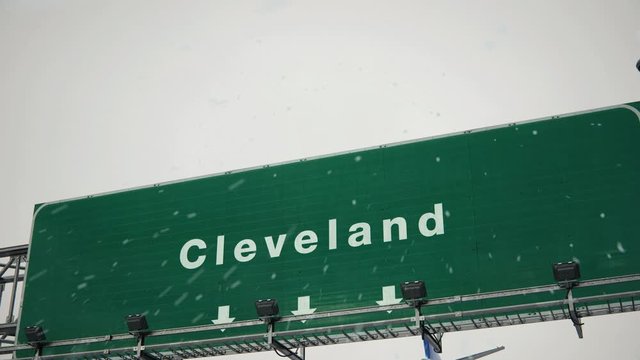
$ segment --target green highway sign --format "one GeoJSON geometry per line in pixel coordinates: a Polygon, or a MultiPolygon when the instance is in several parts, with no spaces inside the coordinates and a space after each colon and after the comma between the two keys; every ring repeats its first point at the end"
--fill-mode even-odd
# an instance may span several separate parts
{"type": "MultiPolygon", "coordinates": [[[[640,231],[637,207],[640,201],[640,102],[608,108],[333,155],[74,199],[36,205],[18,337],[19,344],[27,344],[23,327],[35,325],[43,327],[50,342],[127,333],[126,315],[145,314],[151,330],[166,335],[147,339],[147,345],[203,339],[263,334],[266,328],[257,321],[255,300],[277,299],[281,316],[301,316],[277,325],[282,331],[372,321],[390,321],[413,314],[411,309],[392,308],[403,302],[400,286],[403,281],[424,280],[429,299],[504,291],[554,284],[551,264],[575,260],[581,264],[582,281],[640,273],[640,231]],[[313,315],[372,307],[391,310],[333,317],[313,315]],[[209,325],[200,332],[161,331],[209,325]]],[[[565,293],[546,293],[434,305],[427,309],[432,314],[466,311],[564,298],[565,293]]],[[[98,350],[136,343],[107,337],[105,341],[44,348],[44,354],[98,350]]],[[[640,289],[639,284],[620,283],[576,293],[578,297],[640,289]]]]}

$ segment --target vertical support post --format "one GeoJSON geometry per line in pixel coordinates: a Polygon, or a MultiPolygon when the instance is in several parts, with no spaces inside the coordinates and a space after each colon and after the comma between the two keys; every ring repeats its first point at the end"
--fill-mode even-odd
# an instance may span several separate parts
{"type": "Polygon", "coordinates": [[[414,311],[415,316],[416,328],[421,329],[423,329],[422,328],[424,324],[420,319],[421,315],[420,307],[416,307],[414,308],[415,312],[414,311]]]}
{"type": "Polygon", "coordinates": [[[0,305],[2,302],[2,296],[5,288],[5,284],[0,284],[0,305]]]}
{"type": "Polygon", "coordinates": [[[304,344],[300,347],[302,352],[300,356],[290,350],[283,344],[279,341],[274,338],[275,326],[275,322],[271,319],[266,319],[267,327],[267,342],[270,348],[276,351],[277,354],[282,357],[286,357],[293,360],[304,360],[304,344]]]}
{"type": "Polygon", "coordinates": [[[268,322],[267,325],[267,341],[268,345],[272,346],[273,340],[274,327],[274,323],[272,322],[268,322]]]}
{"type": "Polygon", "coordinates": [[[21,262],[22,256],[18,254],[17,258],[16,265],[14,272],[14,275],[12,289],[11,293],[10,304],[8,312],[7,321],[9,323],[13,322],[14,318],[13,315],[14,311],[15,301],[17,290],[17,284],[19,276],[21,262]]]}
{"type": "Polygon", "coordinates": [[[143,349],[144,340],[144,336],[140,336],[139,334],[138,338],[136,350],[136,358],[139,359],[141,358],[141,353],[143,349]]]}

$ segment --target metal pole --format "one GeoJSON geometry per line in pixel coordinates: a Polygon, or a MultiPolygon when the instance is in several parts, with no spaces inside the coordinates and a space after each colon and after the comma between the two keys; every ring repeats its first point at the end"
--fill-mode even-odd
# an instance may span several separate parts
{"type": "Polygon", "coordinates": [[[138,338],[136,350],[136,358],[139,359],[140,359],[143,346],[143,342],[144,338],[143,336],[138,336],[138,338]]]}
{"type": "Polygon", "coordinates": [[[14,319],[13,314],[14,310],[17,286],[19,272],[20,270],[21,256],[18,256],[17,259],[16,267],[14,275],[13,283],[10,300],[10,304],[7,318],[7,322],[9,323],[13,322],[14,319]]]}
{"type": "Polygon", "coordinates": [[[274,323],[272,322],[268,322],[267,327],[268,325],[267,331],[268,329],[267,336],[267,344],[271,346],[273,341],[274,325],[274,323]]]}
{"type": "Polygon", "coordinates": [[[4,292],[5,285],[4,284],[0,284],[0,304],[1,304],[3,292],[4,292]]]}

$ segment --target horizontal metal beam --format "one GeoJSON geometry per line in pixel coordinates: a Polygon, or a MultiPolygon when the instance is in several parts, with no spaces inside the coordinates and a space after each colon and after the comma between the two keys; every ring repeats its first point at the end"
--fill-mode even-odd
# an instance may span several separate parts
{"type": "Polygon", "coordinates": [[[15,336],[16,332],[16,328],[17,326],[16,322],[14,322],[10,323],[0,324],[0,334],[2,335],[15,336]]]}
{"type": "MultiPolygon", "coordinates": [[[[0,280],[0,284],[3,284],[10,283],[14,282],[14,276],[9,276],[11,277],[1,277],[0,280]]],[[[23,281],[24,279],[24,275],[20,274],[19,276],[18,274],[18,281],[23,281]]]]}
{"type": "Polygon", "coordinates": [[[0,250],[0,258],[14,256],[27,255],[29,246],[28,244],[23,244],[25,245],[20,245],[2,248],[0,250]]]}

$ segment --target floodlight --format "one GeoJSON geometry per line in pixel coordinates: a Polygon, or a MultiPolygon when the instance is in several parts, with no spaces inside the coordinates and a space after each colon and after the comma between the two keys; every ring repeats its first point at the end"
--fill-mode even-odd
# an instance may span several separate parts
{"type": "Polygon", "coordinates": [[[140,334],[146,332],[148,329],[148,324],[145,315],[137,314],[131,314],[133,315],[128,315],[125,319],[130,333],[135,334],[140,334]]]}
{"type": "Polygon", "coordinates": [[[263,299],[261,300],[257,300],[255,303],[256,310],[259,318],[264,319],[274,318],[278,315],[279,311],[277,300],[273,299],[263,299]]]}
{"type": "Polygon", "coordinates": [[[411,303],[418,305],[422,303],[422,299],[426,297],[427,294],[425,285],[423,281],[409,281],[401,283],[401,290],[403,297],[406,302],[411,303]]]}
{"type": "Polygon", "coordinates": [[[39,326],[29,326],[25,328],[25,333],[28,343],[41,343],[45,341],[46,339],[43,329],[39,326]]]}
{"type": "Polygon", "coordinates": [[[553,264],[553,269],[554,277],[561,287],[570,288],[574,286],[578,281],[580,277],[580,268],[578,262],[569,262],[565,263],[559,263],[553,264]]]}

